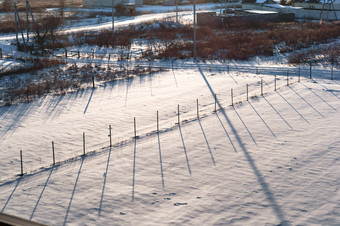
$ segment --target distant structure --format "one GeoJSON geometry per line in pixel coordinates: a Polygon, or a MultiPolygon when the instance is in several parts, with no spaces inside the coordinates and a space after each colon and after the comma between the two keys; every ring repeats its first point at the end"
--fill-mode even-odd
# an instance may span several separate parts
{"type": "MultiPolygon", "coordinates": [[[[83,0],[83,6],[86,7],[112,7],[112,0],[83,0]]],[[[121,5],[129,5],[142,6],[143,4],[143,0],[114,0],[114,6],[121,5]]]]}

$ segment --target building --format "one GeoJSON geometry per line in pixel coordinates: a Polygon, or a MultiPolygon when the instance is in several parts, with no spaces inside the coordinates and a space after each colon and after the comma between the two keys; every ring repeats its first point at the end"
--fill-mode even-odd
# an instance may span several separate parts
{"type": "MultiPolygon", "coordinates": [[[[83,6],[86,7],[92,8],[93,7],[112,7],[112,0],[83,0],[83,6]]],[[[113,0],[114,6],[121,5],[129,5],[142,6],[143,4],[143,0],[113,0]]]]}

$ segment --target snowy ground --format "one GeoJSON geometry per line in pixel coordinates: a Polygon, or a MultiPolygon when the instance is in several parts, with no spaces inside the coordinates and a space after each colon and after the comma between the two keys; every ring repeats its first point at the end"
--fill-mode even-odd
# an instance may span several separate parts
{"type": "MultiPolygon", "coordinates": [[[[277,224],[285,222],[292,224],[316,224],[335,225],[340,221],[339,162],[338,151],[340,147],[339,130],[340,89],[338,80],[331,81],[325,77],[329,71],[325,71],[313,80],[308,80],[308,69],[301,69],[301,83],[297,83],[297,73],[290,75],[290,87],[286,86],[285,75],[278,78],[277,86],[281,88],[274,92],[273,75],[256,73],[250,67],[248,72],[233,70],[228,74],[223,65],[213,62],[193,66],[187,62],[176,69],[148,77],[138,77],[124,81],[119,81],[79,93],[43,98],[31,103],[1,109],[1,178],[2,182],[0,200],[2,212],[49,224],[102,224],[115,221],[119,224],[227,224],[277,224]],[[55,141],[57,162],[82,154],[82,132],[86,133],[88,151],[97,150],[92,154],[63,162],[54,167],[49,167],[52,161],[51,140],[55,141]],[[19,155],[20,148],[24,154],[24,170],[30,174],[18,179],[13,176],[20,172],[19,155]],[[113,143],[122,142],[111,149],[107,148],[101,149],[109,144],[108,124],[113,126],[113,143]],[[157,109],[160,113],[161,134],[155,134],[157,109]],[[245,84],[250,84],[251,96],[258,95],[246,103],[245,84]],[[244,101],[231,108],[230,91],[232,87],[235,93],[235,102],[244,101]],[[137,117],[137,140],[133,140],[133,117],[137,117]],[[177,104],[180,104],[182,126],[177,126],[177,104]],[[264,97],[260,95],[259,78],[264,78],[264,97]],[[196,120],[196,101],[198,97],[201,120],[196,120]],[[214,94],[217,94],[217,108],[225,108],[214,114],[214,94]]],[[[261,65],[276,74],[282,68],[272,65],[261,65]]]]}
{"type": "MultiPolygon", "coordinates": [[[[337,225],[340,220],[340,166],[339,161],[340,139],[340,72],[335,70],[331,81],[331,70],[317,67],[313,69],[313,79],[309,79],[309,67],[295,68],[279,62],[286,62],[285,58],[265,59],[258,58],[254,61],[224,63],[212,61],[198,63],[188,60],[176,60],[172,71],[171,61],[156,61],[152,65],[170,69],[165,72],[102,84],[95,89],[90,88],[79,92],[62,95],[47,95],[31,102],[0,108],[0,211],[39,222],[53,225],[68,224],[91,224],[102,225],[114,222],[120,225],[198,224],[273,225],[284,224],[305,225],[337,225]],[[25,175],[20,178],[20,149],[23,153],[25,175]],[[51,141],[55,144],[56,166],[52,166],[51,141]],[[133,139],[133,118],[136,117],[138,139],[133,139]],[[109,125],[112,125],[112,139],[114,146],[109,148],[109,125]],[[86,135],[86,156],[80,156],[83,152],[83,131],[86,135]],[[156,114],[159,110],[160,133],[156,133],[156,114]],[[179,104],[181,125],[176,124],[179,104]],[[246,99],[246,88],[249,84],[249,103],[246,99]],[[200,120],[196,119],[198,98],[200,120]],[[263,82],[264,95],[261,97],[261,78],[263,82]],[[231,104],[231,89],[233,89],[233,108],[231,104]],[[274,75],[278,90],[274,91],[274,75]],[[298,83],[299,73],[302,79],[298,83]]],[[[4,36],[0,44],[7,47],[6,51],[15,51],[4,36]]],[[[145,15],[125,23],[138,23],[150,15],[145,15]]],[[[5,60],[0,62],[5,67],[18,62],[5,60]]],[[[87,60],[80,59],[77,63],[84,64],[87,60]]]]}

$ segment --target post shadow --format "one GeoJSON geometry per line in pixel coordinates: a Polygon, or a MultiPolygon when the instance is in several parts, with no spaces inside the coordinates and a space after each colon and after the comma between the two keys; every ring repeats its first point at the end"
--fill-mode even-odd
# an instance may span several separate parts
{"type": "Polygon", "coordinates": [[[95,89],[92,89],[88,102],[86,106],[83,114],[86,114],[88,107],[91,101],[93,95],[95,91],[95,89]]]}
{"type": "Polygon", "coordinates": [[[134,142],[134,152],[133,167],[133,175],[132,190],[132,202],[134,202],[135,194],[135,171],[136,155],[136,144],[137,140],[135,137],[134,142]]]}
{"type": "Polygon", "coordinates": [[[254,107],[251,103],[252,102],[248,101],[249,104],[258,116],[262,121],[264,124],[268,129],[273,136],[276,137],[275,133],[274,133],[264,120],[254,107]]]}
{"type": "MultiPolygon", "coordinates": [[[[266,182],[263,176],[256,165],[255,162],[249,153],[237,131],[233,124],[227,115],[225,111],[221,106],[221,105],[218,99],[217,102],[218,106],[219,104],[221,114],[223,115],[234,134],[236,139],[242,150],[259,183],[266,197],[272,208],[274,213],[279,220],[280,221],[280,225],[289,225],[289,221],[285,219],[285,215],[283,211],[278,204],[273,194],[270,189],[269,185],[266,182]]],[[[214,96],[215,94],[213,90],[202,71],[197,63],[198,68],[212,95],[214,96]]]]}
{"type": "Polygon", "coordinates": [[[257,144],[255,140],[252,135],[252,133],[251,133],[241,117],[234,106],[232,106],[233,109],[237,115],[247,131],[253,141],[256,146],[257,144]]]}
{"type": "Polygon", "coordinates": [[[298,115],[305,121],[309,124],[311,123],[306,119],[304,117],[301,113],[297,111],[298,110],[293,107],[295,106],[291,106],[293,105],[289,103],[286,98],[284,98],[278,91],[274,91],[284,100],[285,100],[285,101],[298,115]]]}
{"type": "Polygon", "coordinates": [[[237,153],[237,151],[232,140],[231,139],[228,132],[227,131],[225,127],[218,114],[216,112],[216,117],[217,117],[219,121],[227,136],[235,152],[237,153]]]}
{"type": "Polygon", "coordinates": [[[204,130],[202,125],[201,122],[200,118],[198,118],[198,122],[200,126],[201,130],[206,142],[211,158],[214,165],[216,165],[213,154],[212,152],[208,141],[204,130]]]}
{"type": "Polygon", "coordinates": [[[100,202],[98,215],[100,218],[101,214],[102,206],[104,195],[105,190],[106,182],[108,171],[110,160],[111,153],[112,149],[111,145],[109,148],[109,152],[107,162],[106,170],[104,176],[104,180],[103,184],[101,197],[100,202]]]}
{"type": "Polygon", "coordinates": [[[180,123],[179,126],[178,126],[181,138],[184,151],[186,159],[188,169],[190,176],[191,174],[191,170],[188,157],[184,141],[183,135],[182,133],[180,123]]]}
{"type": "Polygon", "coordinates": [[[267,97],[263,96],[262,97],[271,107],[280,117],[285,123],[288,127],[292,129],[292,127],[283,117],[275,108],[266,98],[267,97]]]}
{"type": "Polygon", "coordinates": [[[52,167],[46,181],[42,190],[40,194],[36,204],[34,208],[30,217],[30,220],[32,220],[38,206],[44,192],[47,186],[49,180],[51,176],[54,169],[54,166],[52,166],[52,167]]]}
{"type": "Polygon", "coordinates": [[[324,118],[324,116],[316,109],[305,99],[298,93],[290,86],[288,87],[298,96],[309,106],[317,113],[322,117],[324,118]]]}
{"type": "Polygon", "coordinates": [[[70,209],[73,199],[73,195],[74,196],[77,185],[81,171],[82,167],[84,162],[85,156],[81,156],[81,162],[77,177],[75,182],[74,186],[70,200],[66,213],[65,219],[64,220],[63,225],[66,225],[66,223],[70,209]]]}
{"type": "Polygon", "coordinates": [[[310,91],[317,97],[331,108],[335,111],[338,111],[336,109],[327,102],[321,97],[316,93],[309,87],[308,88],[305,84],[301,83],[300,84],[302,85],[308,90],[310,91]]]}
{"type": "Polygon", "coordinates": [[[19,177],[17,180],[17,182],[13,190],[7,200],[1,211],[1,213],[4,212],[4,211],[6,208],[8,204],[16,190],[18,186],[22,179],[22,177],[19,177]]]}
{"type": "Polygon", "coordinates": [[[319,85],[325,89],[327,91],[328,91],[334,96],[339,99],[340,99],[340,97],[335,94],[325,86],[321,84],[317,81],[315,80],[311,80],[315,82],[314,83],[318,84],[319,85]]]}
{"type": "Polygon", "coordinates": [[[164,177],[163,170],[162,157],[161,146],[160,141],[160,137],[159,132],[157,132],[158,142],[159,151],[160,165],[161,174],[162,184],[162,188],[163,190],[165,186],[164,183],[164,177]]]}
{"type": "Polygon", "coordinates": [[[176,86],[177,89],[178,87],[178,85],[175,73],[176,72],[172,71],[175,82],[176,86]]]}

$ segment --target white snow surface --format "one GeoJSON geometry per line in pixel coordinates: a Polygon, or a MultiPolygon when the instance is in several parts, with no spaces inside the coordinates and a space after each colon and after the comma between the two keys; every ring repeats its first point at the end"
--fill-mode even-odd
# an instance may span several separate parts
{"type": "MultiPolygon", "coordinates": [[[[1,161],[0,208],[2,212],[47,224],[57,225],[64,224],[108,224],[114,222],[119,225],[203,224],[268,225],[288,224],[311,225],[337,225],[340,220],[340,167],[339,160],[340,140],[339,113],[340,107],[339,80],[329,80],[330,70],[315,69],[315,77],[310,80],[308,68],[301,68],[301,83],[297,83],[298,69],[288,67],[290,86],[286,86],[286,69],[279,65],[258,64],[258,73],[255,72],[255,66],[247,64],[231,64],[227,73],[227,65],[218,62],[196,63],[189,61],[176,61],[173,70],[153,75],[108,83],[96,88],[62,96],[46,96],[30,103],[0,108],[1,121],[0,136],[1,161]],[[14,176],[20,172],[19,150],[23,150],[25,176],[14,176]],[[88,155],[82,157],[82,132],[86,132],[86,146],[88,155]],[[54,140],[57,165],[52,167],[51,140],[54,140]],[[113,127],[112,133],[113,147],[109,148],[108,125],[113,127]],[[137,118],[137,139],[133,139],[133,117],[137,118]],[[156,133],[156,113],[158,109],[161,133],[156,133]],[[180,107],[181,126],[176,125],[178,103],[180,107]],[[278,91],[274,91],[273,75],[280,74],[277,78],[278,91]],[[264,80],[264,96],[260,95],[260,79],[264,80]],[[251,97],[247,103],[245,92],[248,83],[251,97]],[[232,87],[235,106],[231,106],[230,91],[232,87]],[[217,112],[213,113],[215,94],[217,94],[217,112]],[[196,112],[196,99],[199,99],[199,121],[196,112]]],[[[336,78],[340,77],[336,70],[336,78]]]]}

